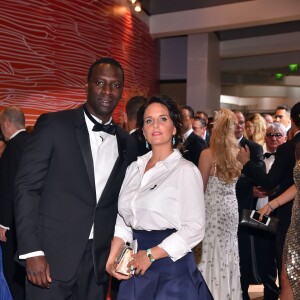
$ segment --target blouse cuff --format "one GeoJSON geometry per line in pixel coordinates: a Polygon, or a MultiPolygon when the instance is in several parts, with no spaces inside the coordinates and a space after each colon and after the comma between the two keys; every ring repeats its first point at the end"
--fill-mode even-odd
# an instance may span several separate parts
{"type": "Polygon", "coordinates": [[[191,252],[191,250],[186,243],[178,234],[174,233],[168,237],[161,242],[158,246],[167,252],[169,256],[174,262],[181,258],[189,252],[191,252]]]}
{"type": "Polygon", "coordinates": [[[116,225],[115,228],[114,236],[118,237],[124,240],[125,244],[127,242],[131,244],[133,240],[132,233],[132,231],[127,230],[123,227],[116,225]]]}

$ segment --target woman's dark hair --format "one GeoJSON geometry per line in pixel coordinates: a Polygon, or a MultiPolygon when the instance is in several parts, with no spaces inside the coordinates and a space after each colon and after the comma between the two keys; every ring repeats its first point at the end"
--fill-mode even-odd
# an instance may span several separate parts
{"type": "Polygon", "coordinates": [[[164,105],[168,110],[171,119],[176,129],[175,140],[175,145],[173,145],[173,148],[176,148],[178,144],[180,144],[182,141],[181,129],[182,125],[182,117],[181,112],[177,103],[173,100],[167,96],[163,95],[161,96],[153,96],[149,98],[145,104],[140,109],[137,115],[137,123],[138,127],[143,128],[144,122],[144,115],[145,111],[150,104],[154,103],[158,103],[164,105]]]}
{"type": "Polygon", "coordinates": [[[297,103],[292,107],[291,112],[291,118],[296,126],[299,128],[300,128],[300,102],[297,103]]]}

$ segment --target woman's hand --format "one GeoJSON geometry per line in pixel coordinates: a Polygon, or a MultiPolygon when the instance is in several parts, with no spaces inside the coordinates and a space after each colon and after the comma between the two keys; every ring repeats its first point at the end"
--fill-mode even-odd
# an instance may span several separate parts
{"type": "Polygon", "coordinates": [[[135,270],[135,275],[144,275],[147,270],[151,265],[152,263],[149,259],[145,250],[141,250],[134,254],[133,256],[133,260],[131,260],[128,264],[128,268],[132,270],[135,270]]]}
{"type": "Polygon", "coordinates": [[[112,276],[119,280],[128,280],[131,276],[131,275],[129,276],[123,275],[119,273],[116,272],[117,263],[116,263],[113,261],[108,261],[106,265],[106,271],[112,276]]]}
{"type": "Polygon", "coordinates": [[[263,215],[269,215],[272,211],[272,210],[269,204],[266,204],[265,206],[261,208],[258,212],[260,213],[259,221],[261,221],[263,217],[263,215]]]}

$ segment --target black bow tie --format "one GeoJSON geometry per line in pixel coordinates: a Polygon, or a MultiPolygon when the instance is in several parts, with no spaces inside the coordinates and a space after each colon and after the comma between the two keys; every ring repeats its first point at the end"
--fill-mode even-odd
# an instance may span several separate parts
{"type": "Polygon", "coordinates": [[[268,158],[273,155],[275,156],[275,153],[270,153],[266,152],[265,154],[264,152],[264,158],[268,158]]]}
{"type": "Polygon", "coordinates": [[[97,132],[100,131],[105,132],[109,134],[114,135],[116,134],[116,125],[112,124],[113,123],[107,124],[102,124],[96,121],[93,117],[88,111],[85,103],[83,106],[83,108],[87,116],[94,124],[94,126],[92,130],[97,132]]]}

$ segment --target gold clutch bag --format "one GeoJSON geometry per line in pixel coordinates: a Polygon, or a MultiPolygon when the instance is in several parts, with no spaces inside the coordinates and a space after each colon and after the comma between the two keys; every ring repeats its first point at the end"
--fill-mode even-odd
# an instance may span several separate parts
{"type": "Polygon", "coordinates": [[[133,259],[132,257],[133,253],[133,249],[129,246],[125,244],[121,247],[121,248],[117,257],[115,261],[117,263],[116,272],[121,274],[129,276],[131,273],[127,266],[129,262],[133,259]]]}

